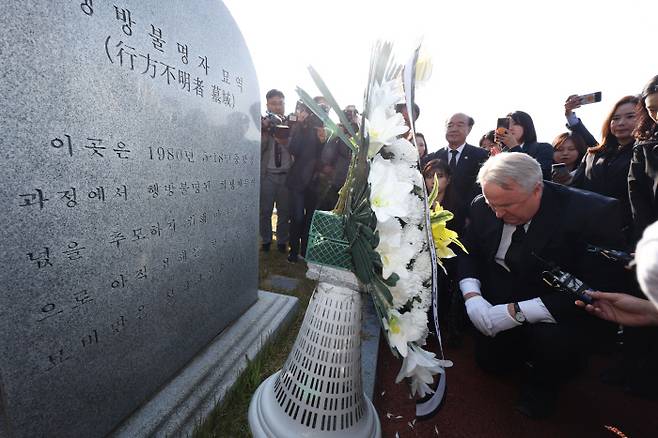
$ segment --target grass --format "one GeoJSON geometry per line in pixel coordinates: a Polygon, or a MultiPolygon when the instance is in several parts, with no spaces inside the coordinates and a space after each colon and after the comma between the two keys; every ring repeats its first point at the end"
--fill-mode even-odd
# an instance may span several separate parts
{"type": "Polygon", "coordinates": [[[276,249],[276,242],[272,242],[272,250],[268,253],[259,252],[259,285],[260,289],[297,297],[299,301],[299,309],[291,324],[280,333],[277,338],[266,344],[258,355],[249,361],[248,365],[233,387],[204,423],[199,426],[195,432],[195,438],[229,438],[251,437],[248,421],[248,409],[251,397],[262,381],[281,368],[291,350],[302,322],[315,282],[306,278],[306,264],[301,261],[295,264],[288,263],[286,259],[287,254],[279,253],[276,249]],[[269,279],[271,275],[281,275],[301,280],[296,289],[291,292],[274,288],[269,279]]]}

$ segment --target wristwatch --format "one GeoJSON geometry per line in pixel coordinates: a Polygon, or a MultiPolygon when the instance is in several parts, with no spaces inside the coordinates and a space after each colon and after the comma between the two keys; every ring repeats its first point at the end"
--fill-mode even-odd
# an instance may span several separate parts
{"type": "Polygon", "coordinates": [[[522,324],[526,324],[527,320],[525,315],[521,310],[517,302],[513,303],[513,307],[515,312],[514,319],[518,322],[522,324]]]}

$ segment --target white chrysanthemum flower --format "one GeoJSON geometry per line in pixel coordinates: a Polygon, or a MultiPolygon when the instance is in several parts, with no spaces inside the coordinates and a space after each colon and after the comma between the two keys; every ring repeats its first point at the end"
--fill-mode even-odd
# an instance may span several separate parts
{"type": "Polygon", "coordinates": [[[415,279],[408,276],[405,278],[400,278],[397,282],[395,286],[389,288],[390,293],[393,298],[393,306],[396,308],[401,308],[412,299],[415,297],[418,291],[413,285],[415,283],[415,279]]]}
{"type": "MultiPolygon", "coordinates": [[[[394,142],[387,146],[387,151],[393,154],[395,160],[403,161],[407,163],[415,168],[417,166],[419,158],[418,150],[411,142],[404,138],[397,138],[394,142]]],[[[417,171],[417,173],[421,173],[417,171]]]]}
{"type": "Polygon", "coordinates": [[[398,280],[395,286],[390,287],[389,289],[393,298],[393,304],[395,308],[400,308],[408,303],[408,301],[418,296],[423,293],[423,280],[422,276],[412,271],[405,271],[405,275],[398,280]]]}
{"type": "MultiPolygon", "coordinates": [[[[413,268],[413,272],[415,272],[427,279],[431,278],[432,274],[431,265],[431,256],[429,251],[427,249],[419,253],[415,260],[413,268]]],[[[424,230],[420,232],[425,236],[424,230]]],[[[423,238],[426,239],[426,237],[423,238]]]]}
{"type": "Polygon", "coordinates": [[[390,247],[399,247],[401,243],[402,239],[403,231],[401,223],[395,218],[392,218],[384,222],[378,222],[376,226],[376,231],[378,231],[380,241],[386,241],[390,247]]]}
{"type": "Polygon", "coordinates": [[[446,369],[453,366],[452,361],[446,360],[440,360],[436,358],[435,354],[424,350],[418,346],[410,345],[399,373],[396,378],[396,384],[405,378],[411,378],[411,389],[412,395],[417,395],[421,397],[434,392],[430,387],[433,381],[433,376],[439,373],[444,374],[446,369]]]}
{"type": "Polygon", "coordinates": [[[411,224],[407,224],[403,229],[402,240],[412,245],[417,253],[421,251],[427,238],[424,232],[418,228],[418,226],[411,224]]]}
{"type": "Polygon", "coordinates": [[[383,321],[389,340],[389,344],[397,349],[397,350],[403,357],[407,357],[407,344],[415,342],[424,338],[427,331],[427,321],[424,326],[418,315],[421,312],[407,312],[400,314],[397,310],[391,309],[387,317],[383,321]]]}
{"type": "Polygon", "coordinates": [[[425,214],[424,203],[422,199],[415,195],[414,194],[408,202],[408,214],[405,216],[400,216],[401,219],[407,223],[417,225],[424,224],[425,220],[425,214]]]}
{"type": "Polygon", "coordinates": [[[368,178],[371,188],[370,199],[371,207],[377,218],[378,222],[385,222],[394,217],[403,218],[415,213],[410,211],[413,199],[418,199],[415,195],[411,194],[413,188],[413,184],[407,181],[398,179],[397,170],[394,164],[380,156],[376,156],[372,162],[368,178]]]}
{"type": "Polygon", "coordinates": [[[419,285],[415,295],[420,298],[420,303],[417,304],[424,309],[428,309],[431,304],[431,295],[432,291],[431,288],[423,285],[430,282],[432,277],[432,268],[431,266],[432,262],[429,250],[426,249],[417,255],[414,259],[413,267],[410,276],[417,276],[419,285]]]}
{"type": "Polygon", "coordinates": [[[366,126],[368,130],[369,140],[368,156],[372,158],[379,152],[382,146],[391,144],[396,140],[398,136],[408,131],[408,127],[405,124],[402,114],[398,113],[391,115],[388,114],[387,108],[383,107],[376,107],[371,109],[366,126]]]}

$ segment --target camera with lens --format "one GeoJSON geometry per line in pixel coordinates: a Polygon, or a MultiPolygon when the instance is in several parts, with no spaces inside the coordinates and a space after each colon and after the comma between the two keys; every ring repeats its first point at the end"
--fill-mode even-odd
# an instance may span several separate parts
{"type": "Polygon", "coordinates": [[[262,117],[261,123],[263,131],[269,135],[272,136],[285,139],[289,137],[289,130],[288,121],[286,117],[268,111],[264,117],[262,117]]]}

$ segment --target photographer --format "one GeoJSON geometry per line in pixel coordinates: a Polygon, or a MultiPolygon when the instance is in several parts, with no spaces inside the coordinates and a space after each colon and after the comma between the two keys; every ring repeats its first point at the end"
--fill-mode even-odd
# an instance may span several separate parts
{"type": "Polygon", "coordinates": [[[292,158],[288,149],[288,128],[285,124],[285,96],[280,90],[272,89],[266,95],[267,114],[261,118],[261,176],[260,199],[260,233],[262,241],[262,250],[265,252],[269,251],[272,240],[272,223],[271,218],[275,203],[277,211],[277,223],[276,227],[277,245],[279,252],[285,253],[289,237],[289,193],[285,182],[292,163],[292,158]]]}
{"type": "MultiPolygon", "coordinates": [[[[290,234],[290,250],[288,261],[294,263],[298,261],[301,252],[302,258],[305,254],[310,224],[317,202],[317,198],[313,181],[319,161],[322,148],[326,140],[326,135],[322,121],[304,104],[299,100],[296,110],[297,122],[292,129],[289,145],[289,150],[293,158],[293,163],[290,169],[286,180],[286,184],[289,190],[291,227],[290,234]]],[[[317,97],[313,99],[328,112],[329,108],[322,97],[317,97]]]]}

